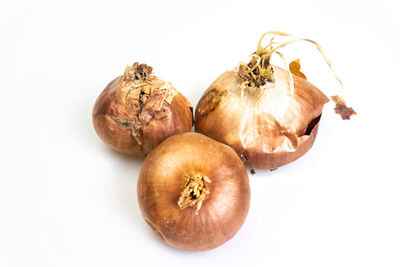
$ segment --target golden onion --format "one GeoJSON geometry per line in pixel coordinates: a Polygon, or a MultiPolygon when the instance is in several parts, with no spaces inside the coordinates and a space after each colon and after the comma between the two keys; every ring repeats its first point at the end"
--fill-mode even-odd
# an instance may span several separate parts
{"type": "Polygon", "coordinates": [[[250,188],[248,176],[245,167],[232,148],[198,133],[183,133],[170,137],[157,147],[146,157],[139,175],[138,184],[138,201],[144,219],[164,242],[173,247],[185,250],[198,251],[211,249],[219,246],[233,237],[243,224],[248,212],[250,201],[250,188]]]}
{"type": "Polygon", "coordinates": [[[179,92],[174,88],[170,82],[166,82],[151,74],[152,67],[142,64],[135,63],[131,66],[127,66],[123,75],[110,82],[98,98],[93,109],[93,123],[96,131],[100,138],[107,144],[118,151],[129,154],[140,156],[146,155],[159,144],[170,136],[178,133],[191,131],[192,125],[192,107],[189,101],[179,92]]]}
{"type": "MultiPolygon", "coordinates": [[[[273,37],[266,47],[261,47],[261,43],[264,37],[269,34],[284,36],[290,35],[279,32],[267,32],[261,38],[257,50],[252,56],[248,64],[241,63],[236,69],[225,72],[212,83],[202,96],[196,108],[195,117],[195,130],[232,147],[244,162],[248,162],[252,168],[263,169],[274,169],[297,159],[306,153],[312,146],[316,137],[323,107],[329,100],[319,89],[305,79],[305,75],[300,72],[300,65],[298,60],[291,63],[287,70],[270,64],[272,54],[277,53],[286,62],[285,58],[279,49],[298,40],[303,40],[313,43],[323,55],[330,68],[330,61],[317,43],[309,39],[292,39],[282,43],[277,43],[273,37]]],[[[345,119],[356,113],[351,109],[347,107],[342,97],[336,96],[332,97],[336,104],[336,111],[345,119]]],[[[341,81],[335,74],[336,78],[341,81]]]]}

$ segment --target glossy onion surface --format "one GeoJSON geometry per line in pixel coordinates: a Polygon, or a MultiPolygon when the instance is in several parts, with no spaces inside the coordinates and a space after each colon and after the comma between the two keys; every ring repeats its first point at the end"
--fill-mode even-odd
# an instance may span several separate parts
{"type": "Polygon", "coordinates": [[[146,157],[139,176],[138,185],[138,200],[144,219],[161,238],[167,244],[180,249],[195,251],[208,250],[219,246],[234,236],[244,222],[248,212],[250,200],[250,190],[248,176],[243,163],[232,149],[227,146],[198,133],[183,133],[169,138],[161,144],[146,157]],[[183,207],[179,203],[190,179],[197,176],[206,178],[205,187],[207,191],[200,207],[198,205],[183,207]]]}
{"type": "Polygon", "coordinates": [[[232,147],[243,160],[249,162],[252,168],[265,169],[274,169],[295,160],[303,155],[311,148],[316,136],[323,107],[329,100],[321,91],[306,80],[293,75],[294,85],[294,93],[292,97],[289,85],[289,75],[287,71],[273,65],[275,80],[260,87],[254,87],[240,88],[243,81],[238,74],[238,70],[226,72],[214,81],[202,96],[196,108],[195,121],[195,130],[232,147]]]}

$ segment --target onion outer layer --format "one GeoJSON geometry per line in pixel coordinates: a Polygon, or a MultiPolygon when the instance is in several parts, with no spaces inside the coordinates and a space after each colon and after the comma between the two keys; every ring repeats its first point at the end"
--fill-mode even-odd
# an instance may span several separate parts
{"type": "Polygon", "coordinates": [[[252,168],[263,169],[274,169],[293,161],[305,154],[312,146],[316,136],[323,107],[329,100],[320,90],[304,79],[293,76],[294,91],[292,96],[290,88],[288,72],[273,65],[275,81],[259,87],[253,87],[241,88],[242,80],[236,70],[226,72],[214,81],[202,96],[196,108],[195,119],[195,130],[232,147],[243,160],[249,162],[252,168]]]}

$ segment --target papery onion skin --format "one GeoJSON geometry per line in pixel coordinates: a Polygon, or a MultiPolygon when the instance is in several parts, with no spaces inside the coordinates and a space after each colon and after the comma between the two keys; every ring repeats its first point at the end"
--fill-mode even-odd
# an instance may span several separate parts
{"type": "Polygon", "coordinates": [[[144,81],[135,81],[133,86],[128,88],[119,86],[124,76],[120,76],[109,83],[98,98],[94,106],[92,116],[95,129],[100,138],[108,145],[118,151],[124,153],[139,156],[145,156],[160,143],[170,136],[178,133],[191,131],[193,120],[192,107],[189,101],[169,83],[163,81],[157,77],[151,75],[144,81]],[[144,94],[144,97],[140,101],[138,96],[143,88],[150,94],[144,94]],[[168,98],[170,104],[164,101],[168,92],[172,92],[176,95],[168,98]],[[159,90],[165,86],[166,90],[159,90]]]}
{"type": "Polygon", "coordinates": [[[157,234],[169,245],[182,250],[199,251],[216,248],[234,236],[244,222],[248,212],[250,201],[250,187],[247,173],[243,164],[234,151],[229,147],[198,133],[185,133],[170,137],[149,154],[145,160],[138,179],[138,200],[143,217],[157,234]],[[208,177],[211,182],[208,186],[209,192],[197,213],[195,207],[188,207],[181,209],[178,205],[178,201],[188,178],[198,174],[208,177]]]}
{"type": "Polygon", "coordinates": [[[196,108],[195,119],[195,130],[232,147],[243,160],[249,162],[252,168],[261,169],[274,169],[293,161],[305,154],[313,145],[318,130],[319,122],[323,107],[329,100],[322,92],[308,81],[293,75],[294,87],[293,98],[290,94],[289,82],[289,72],[273,65],[275,79],[275,83],[267,83],[266,87],[248,87],[240,91],[242,81],[237,70],[226,72],[214,81],[202,96],[196,108]]]}

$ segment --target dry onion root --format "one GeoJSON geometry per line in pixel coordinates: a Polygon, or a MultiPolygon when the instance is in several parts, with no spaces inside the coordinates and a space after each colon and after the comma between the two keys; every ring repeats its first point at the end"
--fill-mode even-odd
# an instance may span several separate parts
{"type": "Polygon", "coordinates": [[[245,167],[233,149],[227,146],[198,133],[184,133],[170,137],[150,153],[144,161],[138,180],[138,199],[142,214],[145,220],[164,242],[173,247],[185,250],[198,251],[211,249],[219,246],[234,236],[244,222],[248,212],[250,200],[250,189],[248,177],[245,167]]]}
{"type": "MultiPolygon", "coordinates": [[[[235,70],[227,71],[214,81],[202,96],[196,108],[195,121],[195,130],[232,147],[243,160],[249,162],[252,168],[265,169],[274,169],[297,159],[306,153],[314,143],[323,107],[329,100],[319,89],[306,80],[305,76],[300,70],[299,60],[294,61],[287,68],[286,59],[279,49],[300,40],[314,44],[321,53],[338,81],[342,84],[341,80],[332,70],[330,61],[319,44],[309,39],[293,38],[288,34],[280,32],[267,32],[261,36],[256,53],[252,54],[250,62],[246,64],[241,63],[235,70]],[[280,43],[272,37],[268,45],[264,47],[260,46],[266,35],[281,36],[292,38],[287,41],[280,43]],[[271,57],[274,53],[280,55],[286,66],[286,70],[270,64],[271,57]]],[[[347,107],[343,97],[335,96],[331,99],[337,104],[335,110],[344,120],[355,114],[354,110],[347,107]]]]}
{"type": "Polygon", "coordinates": [[[132,67],[127,66],[123,75],[110,82],[98,98],[93,109],[93,121],[95,129],[100,138],[107,144],[118,151],[129,154],[140,156],[146,155],[159,144],[170,136],[178,133],[191,131],[192,125],[192,106],[189,101],[168,82],[163,81],[157,77],[151,74],[152,67],[135,62],[132,67]]]}

